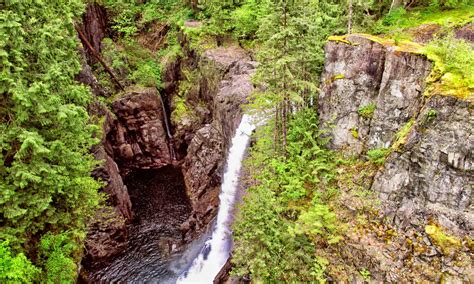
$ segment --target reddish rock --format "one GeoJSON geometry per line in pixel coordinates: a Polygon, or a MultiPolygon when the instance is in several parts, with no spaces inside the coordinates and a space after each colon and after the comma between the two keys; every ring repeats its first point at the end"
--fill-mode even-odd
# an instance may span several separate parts
{"type": "Polygon", "coordinates": [[[463,39],[472,43],[474,43],[474,22],[472,22],[457,30],[455,33],[456,38],[463,39]]]}
{"type": "Polygon", "coordinates": [[[154,88],[150,88],[128,93],[114,102],[112,108],[116,118],[113,122],[112,130],[107,136],[107,143],[111,146],[114,159],[123,170],[155,168],[160,168],[171,163],[171,156],[165,127],[163,110],[157,92],[154,88]]]}

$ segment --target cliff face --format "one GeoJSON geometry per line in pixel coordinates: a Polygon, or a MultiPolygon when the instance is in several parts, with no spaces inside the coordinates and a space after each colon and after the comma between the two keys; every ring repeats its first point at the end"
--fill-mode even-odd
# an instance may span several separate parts
{"type": "Polygon", "coordinates": [[[423,95],[426,79],[431,69],[431,64],[424,56],[408,51],[399,50],[362,35],[346,36],[347,42],[329,41],[326,47],[326,62],[323,77],[322,93],[319,102],[319,108],[323,124],[331,123],[335,126],[331,131],[331,146],[348,154],[365,154],[369,150],[392,147],[393,151],[389,156],[386,163],[376,176],[372,187],[384,202],[387,214],[396,218],[396,222],[415,225],[430,218],[437,218],[438,222],[455,230],[473,231],[472,185],[474,170],[472,153],[474,149],[473,140],[474,129],[472,104],[452,97],[434,96],[428,97],[423,95]]]}
{"type": "Polygon", "coordinates": [[[326,53],[325,68],[322,78],[322,91],[319,101],[319,110],[322,121],[334,124],[332,144],[334,148],[343,149],[350,154],[360,154],[369,149],[391,146],[397,131],[406,123],[416,115],[420,108],[423,98],[422,93],[425,86],[425,80],[431,70],[431,63],[421,56],[407,52],[395,51],[369,39],[362,36],[348,36],[350,44],[334,41],[329,41],[325,49],[326,53]],[[365,108],[369,111],[368,115],[362,115],[358,111],[365,108]],[[371,106],[376,108],[370,111],[371,106]]]}
{"type": "MultiPolygon", "coordinates": [[[[113,216],[108,212],[101,212],[97,221],[90,225],[89,235],[86,244],[86,266],[92,267],[94,271],[102,268],[100,264],[113,259],[129,249],[127,243],[133,242],[136,222],[141,224],[146,215],[136,213],[142,209],[131,201],[132,188],[127,188],[124,182],[129,178],[131,186],[141,182],[132,180],[134,176],[141,176],[139,171],[165,169],[182,172],[184,194],[189,200],[191,213],[189,219],[183,223],[184,215],[176,217],[179,222],[163,221],[168,224],[182,223],[174,237],[166,236],[166,242],[179,246],[194,239],[205,230],[217,213],[220,188],[227,154],[231,140],[242,116],[241,106],[254,89],[250,79],[256,65],[245,50],[235,47],[211,49],[200,55],[188,49],[186,42],[183,38],[183,50],[186,55],[169,64],[164,71],[164,87],[160,95],[155,88],[128,88],[125,93],[113,100],[109,109],[96,105],[92,112],[106,115],[103,126],[105,138],[96,150],[96,157],[106,162],[94,172],[95,176],[105,181],[108,185],[103,189],[109,196],[108,203],[114,207],[117,214],[113,216]],[[190,114],[183,119],[171,120],[176,110],[175,97],[179,95],[180,84],[186,84],[186,73],[190,70],[198,74],[193,80],[191,89],[187,91],[184,98],[190,114]]],[[[92,86],[97,82],[85,60],[83,71],[78,79],[92,86]]],[[[163,190],[159,196],[135,196],[135,200],[160,199],[163,203],[175,197],[163,195],[163,190]]],[[[161,209],[157,208],[153,214],[159,214],[161,209]]],[[[141,195],[133,188],[134,195],[141,195]]],[[[145,194],[154,194],[149,189],[145,194]]]]}
{"type": "Polygon", "coordinates": [[[331,138],[330,147],[350,156],[364,157],[369,150],[379,150],[388,153],[384,163],[378,170],[370,186],[381,202],[382,216],[390,225],[400,229],[402,247],[395,248],[403,257],[388,257],[394,249],[380,244],[381,253],[374,253],[370,246],[361,248],[363,257],[375,260],[374,270],[381,273],[380,279],[399,281],[417,269],[405,260],[413,258],[418,267],[425,267],[416,274],[434,281],[443,271],[465,280],[469,278],[471,266],[462,264],[460,269],[453,259],[459,257],[453,252],[447,253],[438,247],[439,243],[431,234],[429,224],[443,227],[448,233],[461,238],[474,236],[474,212],[472,190],[474,179],[474,135],[474,108],[472,103],[453,97],[436,95],[425,95],[426,80],[431,70],[431,62],[417,52],[417,46],[397,47],[374,37],[366,35],[351,35],[341,38],[334,38],[327,43],[325,68],[322,78],[322,91],[318,104],[322,127],[327,127],[331,138]],[[406,241],[417,238],[423,242],[405,250],[406,241]],[[417,251],[418,246],[425,247],[417,251]]]}
{"type": "Polygon", "coordinates": [[[112,105],[112,110],[116,117],[111,126],[111,130],[107,137],[107,146],[114,158],[123,170],[160,168],[171,163],[172,157],[168,141],[166,126],[163,120],[167,119],[160,101],[159,95],[155,89],[151,88],[147,88],[139,91],[132,91],[114,101],[112,105]]]}
{"type": "MultiPolygon", "coordinates": [[[[198,231],[202,229],[216,216],[219,203],[218,199],[227,153],[230,147],[230,142],[241,119],[242,115],[241,105],[245,103],[247,98],[253,90],[253,86],[251,82],[251,77],[256,67],[256,63],[252,61],[248,54],[242,49],[230,47],[231,48],[220,48],[206,51],[203,55],[204,68],[211,68],[217,71],[219,80],[216,88],[209,88],[208,83],[201,83],[200,100],[204,101],[206,110],[200,113],[210,113],[211,120],[201,119],[204,123],[191,135],[183,135],[191,137],[183,166],[183,171],[187,192],[193,208],[193,216],[183,227],[188,239],[192,238],[193,228],[198,231]]],[[[202,78],[207,82],[207,78],[202,78]]]]}

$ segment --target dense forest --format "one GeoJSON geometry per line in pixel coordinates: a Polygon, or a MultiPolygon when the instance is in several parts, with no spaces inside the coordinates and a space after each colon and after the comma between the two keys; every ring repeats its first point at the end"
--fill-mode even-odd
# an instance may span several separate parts
{"type": "MultiPolygon", "coordinates": [[[[329,130],[321,126],[318,104],[325,62],[325,46],[328,41],[347,42],[346,34],[378,35],[376,39],[385,44],[402,48],[415,48],[411,43],[431,23],[440,27],[434,36],[422,44],[416,44],[416,53],[428,58],[433,64],[424,96],[441,94],[472,102],[474,81],[473,43],[456,37],[454,31],[474,20],[474,3],[470,0],[345,0],[101,0],[21,1],[7,0],[0,3],[0,94],[0,283],[72,283],[76,281],[90,224],[112,206],[103,190],[106,181],[92,177],[93,170],[105,162],[93,156],[95,147],[103,140],[104,114],[94,110],[99,106],[109,106],[126,89],[151,87],[160,91],[166,88],[163,79],[167,63],[186,57],[181,37],[186,36],[189,47],[199,53],[211,48],[237,46],[251,53],[258,65],[252,80],[256,88],[244,109],[249,114],[264,113],[245,162],[243,182],[247,192],[237,214],[233,229],[232,277],[266,283],[350,281],[352,272],[369,281],[371,277],[370,268],[353,265],[347,255],[353,245],[351,235],[369,231],[374,232],[387,244],[396,242],[396,229],[380,217],[378,196],[370,189],[373,178],[391,154],[402,150],[414,121],[408,122],[398,133],[393,145],[368,150],[361,155],[350,156],[330,146],[329,130]],[[107,10],[108,36],[101,39],[100,50],[85,46],[80,33],[85,10],[93,2],[107,10]],[[85,62],[85,52],[102,91],[98,93],[76,79],[85,62]],[[147,47],[147,35],[166,34],[156,47],[147,47]]],[[[424,225],[423,230],[437,246],[455,261],[472,262],[472,238],[450,235],[436,221],[424,225]]],[[[190,69],[185,72],[176,96],[172,98],[173,109],[170,122],[176,125],[194,111],[194,106],[186,103],[186,97],[192,90],[197,73],[190,69]]],[[[373,103],[357,110],[358,116],[371,120],[376,107],[373,103]]],[[[351,129],[353,138],[360,136],[359,129],[351,129]]],[[[434,109],[425,120],[438,116],[434,109]]]]}

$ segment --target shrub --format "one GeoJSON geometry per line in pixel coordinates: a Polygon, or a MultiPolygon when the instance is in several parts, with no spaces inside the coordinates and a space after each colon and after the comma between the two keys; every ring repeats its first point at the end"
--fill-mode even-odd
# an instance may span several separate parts
{"type": "Polygon", "coordinates": [[[4,242],[0,242],[0,282],[5,283],[31,283],[37,280],[41,269],[36,268],[26,257],[23,253],[18,254],[15,256],[13,256],[7,241],[2,241],[4,242]]]}

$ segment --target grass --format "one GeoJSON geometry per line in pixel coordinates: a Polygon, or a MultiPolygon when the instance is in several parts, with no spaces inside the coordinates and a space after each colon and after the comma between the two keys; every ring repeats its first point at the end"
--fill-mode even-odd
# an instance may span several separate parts
{"type": "Polygon", "coordinates": [[[422,8],[414,9],[408,12],[401,8],[392,12],[383,18],[376,24],[373,32],[378,33],[388,33],[396,31],[404,30],[426,24],[435,24],[449,30],[462,26],[474,20],[474,8],[467,6],[466,7],[449,10],[443,10],[439,8],[422,8]]]}
{"type": "Polygon", "coordinates": [[[434,67],[428,79],[429,85],[425,94],[432,95],[436,94],[441,95],[453,96],[474,103],[474,49],[472,45],[465,41],[456,39],[451,36],[445,38],[434,40],[425,47],[423,51],[430,60],[434,62],[434,67]]]}

